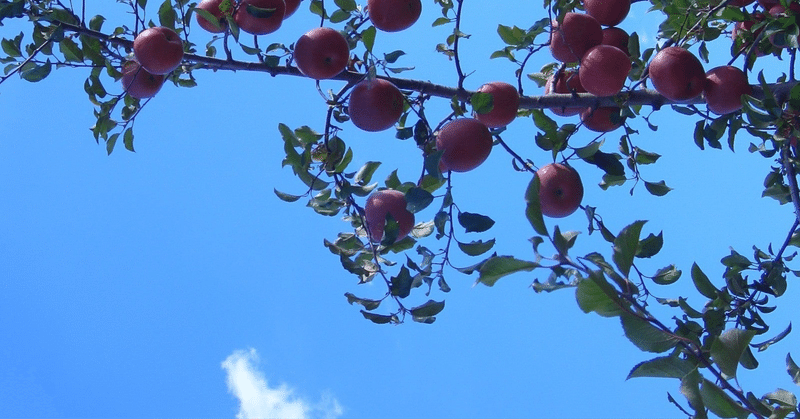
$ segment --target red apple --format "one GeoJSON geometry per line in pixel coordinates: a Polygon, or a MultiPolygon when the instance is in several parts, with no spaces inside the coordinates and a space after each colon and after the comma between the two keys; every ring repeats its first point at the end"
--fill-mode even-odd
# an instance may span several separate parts
{"type": "Polygon", "coordinates": [[[175,31],[166,27],[151,27],[138,34],[134,40],[133,48],[136,59],[140,64],[144,68],[149,72],[156,75],[162,75],[167,74],[174,70],[182,61],[184,52],[182,40],[175,31]]]}
{"type": "Polygon", "coordinates": [[[373,242],[379,242],[383,239],[387,216],[389,215],[398,223],[398,230],[396,240],[400,240],[410,233],[415,223],[415,216],[406,209],[407,202],[403,193],[396,190],[381,190],[370,195],[366,202],[364,210],[366,227],[373,242]]]}
{"type": "Polygon", "coordinates": [[[474,118],[461,118],[450,121],[440,130],[436,138],[436,149],[442,151],[441,162],[444,169],[459,172],[465,172],[475,169],[487,159],[491,151],[493,143],[492,135],[484,124],[474,118]]]}
{"type": "Polygon", "coordinates": [[[483,93],[491,94],[493,105],[491,111],[484,113],[474,113],[474,117],[489,128],[497,128],[506,126],[516,118],[520,100],[518,91],[513,85],[503,82],[491,82],[481,86],[477,91],[483,93]]]}
{"type": "Polygon", "coordinates": [[[578,172],[570,166],[558,163],[551,163],[540,168],[535,175],[540,180],[539,198],[542,214],[549,217],[556,218],[562,218],[573,214],[580,206],[584,193],[584,189],[578,172]]]}
{"type": "Polygon", "coordinates": [[[128,61],[123,65],[121,82],[124,89],[131,97],[141,99],[150,98],[156,95],[164,84],[165,75],[154,75],[148,72],[135,61],[128,61]]]}
{"type": "Polygon", "coordinates": [[[321,27],[312,30],[301,36],[295,44],[294,53],[294,60],[298,68],[304,75],[318,80],[332,78],[344,70],[348,62],[350,49],[347,41],[341,33],[333,29],[325,27],[321,27]]]}
{"type": "Polygon", "coordinates": [[[603,37],[602,44],[606,45],[610,45],[618,48],[630,56],[629,50],[628,48],[629,36],[627,32],[617,27],[609,27],[603,29],[603,37]]]}
{"type": "Polygon", "coordinates": [[[719,115],[727,114],[737,111],[742,108],[741,99],[742,95],[750,94],[752,90],[746,75],[743,71],[738,68],[731,66],[721,66],[709,70],[706,74],[707,79],[704,90],[707,105],[709,110],[719,115]]]}
{"type": "Polygon", "coordinates": [[[581,115],[581,121],[585,127],[593,131],[603,133],[615,130],[623,125],[621,118],[617,123],[612,120],[612,115],[619,116],[619,108],[615,107],[599,107],[595,109],[587,108],[581,115]]]}
{"type": "MultiPolygon", "coordinates": [[[[578,73],[574,71],[569,70],[560,73],[558,79],[556,80],[554,93],[565,94],[570,93],[587,93],[586,89],[582,86],[578,73]]],[[[565,107],[561,108],[549,108],[550,111],[559,116],[573,116],[581,113],[587,108],[583,107],[565,107]]],[[[554,76],[550,76],[545,86],[545,95],[551,93],[552,80],[554,76]]]]}
{"type": "Polygon", "coordinates": [[[230,8],[229,14],[232,10],[235,3],[230,0],[203,0],[194,8],[206,11],[218,19],[220,26],[218,27],[213,24],[209,21],[198,14],[195,14],[198,25],[208,32],[215,33],[224,33],[226,30],[227,22],[225,18],[226,13],[221,10],[220,5],[225,1],[227,1],[230,8]]]}
{"type": "Polygon", "coordinates": [[[582,58],[579,70],[579,76],[582,86],[590,93],[596,96],[613,96],[621,91],[631,69],[631,61],[627,54],[618,48],[610,45],[605,45],[601,44],[594,47],[587,51],[582,58]]]}
{"type": "Polygon", "coordinates": [[[777,0],[757,0],[760,6],[761,5],[765,11],[769,11],[770,9],[776,5],[780,4],[781,3],[777,0]]]}
{"type": "Polygon", "coordinates": [[[566,63],[578,62],[586,51],[592,47],[600,44],[603,38],[601,26],[594,18],[586,14],[568,12],[560,25],[555,20],[551,24],[550,49],[553,56],[556,60],[566,63]]]}
{"type": "Polygon", "coordinates": [[[302,0],[285,0],[285,7],[284,20],[286,19],[295,13],[298,9],[302,0]]]}
{"type": "Polygon", "coordinates": [[[421,14],[422,7],[421,0],[368,0],[368,10],[370,19],[375,27],[380,30],[388,32],[396,32],[406,29],[411,26],[417,21],[421,14]]]}
{"type": "Polygon", "coordinates": [[[631,0],[584,0],[583,2],[586,13],[595,18],[601,25],[610,26],[614,26],[623,21],[628,14],[631,6],[631,0]]]}
{"type": "Polygon", "coordinates": [[[372,80],[365,80],[357,84],[351,92],[348,105],[348,113],[354,125],[363,130],[373,132],[385,130],[395,125],[403,113],[405,102],[404,96],[394,84],[384,79],[376,79],[372,80]]]}
{"type": "Polygon", "coordinates": [[[667,47],[658,52],[649,64],[649,76],[654,88],[662,95],[671,100],[678,101],[683,101],[691,99],[702,93],[706,77],[702,64],[697,57],[687,50],[679,47],[667,47]]]}
{"type": "Polygon", "coordinates": [[[277,31],[280,27],[284,18],[286,7],[284,0],[242,0],[237,9],[234,15],[234,20],[241,30],[251,34],[258,35],[268,34],[277,31]],[[248,5],[261,10],[248,11],[248,5]]]}

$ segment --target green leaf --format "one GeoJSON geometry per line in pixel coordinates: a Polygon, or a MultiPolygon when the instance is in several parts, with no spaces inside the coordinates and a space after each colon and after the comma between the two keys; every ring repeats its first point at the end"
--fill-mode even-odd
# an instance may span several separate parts
{"type": "Polygon", "coordinates": [[[751,346],[757,348],[759,352],[766,350],[771,345],[780,341],[784,338],[790,333],[792,329],[791,322],[787,328],[776,336],[761,343],[755,344],[751,344],[751,346]]]}
{"type": "Polygon", "coordinates": [[[677,337],[659,329],[649,322],[631,314],[626,314],[621,317],[622,326],[626,336],[633,344],[643,351],[657,353],[665,352],[676,346],[679,341],[677,337]]]}
{"type": "Polygon", "coordinates": [[[778,388],[774,391],[766,394],[761,398],[771,404],[775,404],[784,409],[788,409],[791,411],[796,411],[798,403],[797,397],[792,393],[786,390],[778,388]]]}
{"type": "Polygon", "coordinates": [[[407,205],[406,207],[409,212],[416,213],[426,208],[434,199],[433,195],[429,192],[419,187],[414,186],[406,194],[407,205]]]}
{"type": "Polygon", "coordinates": [[[173,8],[171,0],[165,0],[159,8],[158,12],[159,22],[161,26],[164,26],[174,30],[175,28],[175,22],[177,19],[177,14],[173,8]]]}
{"type": "Polygon", "coordinates": [[[478,268],[479,275],[478,282],[491,287],[502,277],[515,273],[525,271],[531,271],[541,265],[534,262],[526,261],[517,259],[511,256],[492,256],[481,264],[478,268]]]}
{"type": "Polygon", "coordinates": [[[126,149],[132,152],[134,152],[133,142],[134,138],[133,132],[133,128],[127,128],[124,133],[123,136],[123,143],[126,149]]]}
{"type": "Polygon", "coordinates": [[[28,62],[27,64],[23,66],[20,72],[20,77],[27,81],[32,82],[38,82],[42,80],[48,76],[51,72],[52,66],[50,59],[48,58],[45,64],[37,65],[32,62],[28,62]]]}
{"type": "Polygon", "coordinates": [[[462,252],[470,256],[477,256],[482,254],[488,251],[493,247],[495,243],[495,239],[492,239],[485,242],[481,240],[479,241],[474,241],[470,243],[464,243],[458,242],[458,245],[462,252]]]}
{"type": "Polygon", "coordinates": [[[397,276],[391,278],[391,284],[390,286],[392,295],[397,297],[404,298],[408,297],[413,284],[413,278],[410,273],[407,267],[403,266],[397,276]]]}
{"type": "Polygon", "coordinates": [[[617,294],[615,289],[608,283],[602,273],[595,271],[590,271],[590,278],[579,281],[576,291],[576,299],[580,308],[585,313],[595,312],[599,315],[605,317],[613,317],[622,315],[625,311],[623,307],[625,306],[617,294]]]}
{"type": "Polygon", "coordinates": [[[664,180],[654,183],[645,181],[645,187],[648,192],[655,196],[663,196],[673,190],[673,188],[667,186],[664,180]]]}
{"type": "Polygon", "coordinates": [[[445,305],[445,301],[437,302],[433,300],[430,300],[425,303],[419,306],[410,309],[410,313],[415,317],[421,318],[426,317],[432,317],[438,314],[444,309],[445,305]]]}
{"type": "Polygon", "coordinates": [[[451,20],[449,18],[443,17],[439,17],[432,23],[432,27],[434,27],[444,25],[450,23],[451,20]]]}
{"type": "Polygon", "coordinates": [[[385,52],[384,55],[384,60],[388,63],[392,63],[396,62],[399,57],[406,54],[405,53],[405,52],[401,50],[397,50],[387,54],[385,52]]]}
{"type": "Polygon", "coordinates": [[[715,339],[711,346],[711,358],[719,367],[721,372],[728,378],[735,377],[738,365],[743,353],[755,335],[755,331],[751,330],[733,329],[724,332],[715,339]]]}
{"type": "Polygon", "coordinates": [[[334,3],[341,9],[347,12],[352,12],[357,10],[357,5],[355,1],[356,0],[334,0],[334,3]]]}
{"type": "Polygon", "coordinates": [[[345,293],[345,297],[347,298],[348,303],[352,305],[352,304],[356,303],[362,305],[366,310],[371,311],[379,307],[381,300],[376,300],[360,298],[351,293],[345,293]]]}
{"type": "Polygon", "coordinates": [[[663,233],[660,232],[657,236],[652,234],[648,235],[647,237],[639,242],[637,251],[635,257],[640,258],[649,258],[657,254],[661,249],[663,245],[663,233]]]}
{"type": "Polygon", "coordinates": [[[361,314],[367,319],[377,324],[385,324],[392,323],[399,324],[400,322],[396,315],[381,315],[373,313],[368,312],[364,310],[360,310],[361,314]]]}
{"type": "Polygon", "coordinates": [[[376,33],[376,29],[374,26],[370,26],[362,32],[361,37],[362,41],[364,44],[367,51],[371,53],[374,46],[375,39],[376,33]]]}
{"type": "Polygon", "coordinates": [[[715,384],[707,379],[703,378],[701,383],[700,394],[706,408],[716,415],[722,418],[746,418],[750,415],[747,410],[734,400],[724,391],[715,384]]]}
{"type": "Polygon", "coordinates": [[[653,279],[654,282],[659,285],[669,285],[675,283],[681,276],[682,272],[675,267],[675,265],[670,265],[666,267],[659,269],[654,276],[653,279]]]}
{"type": "Polygon", "coordinates": [[[485,114],[493,110],[493,97],[490,93],[477,92],[472,95],[470,99],[470,103],[473,108],[473,111],[478,114],[485,114]]]}
{"type": "Polygon", "coordinates": [[[638,364],[633,368],[626,379],[641,377],[668,378],[674,378],[681,379],[697,368],[697,365],[688,360],[679,358],[675,356],[664,356],[645,361],[638,364]]]}
{"type": "Polygon", "coordinates": [[[536,233],[544,236],[548,235],[547,228],[545,224],[541,210],[540,198],[539,197],[540,181],[538,177],[534,176],[527,187],[525,195],[526,207],[526,216],[531,225],[534,229],[536,233]]]}
{"type": "Polygon", "coordinates": [[[613,260],[624,277],[628,276],[639,246],[639,239],[642,228],[646,221],[639,220],[625,227],[617,236],[614,241],[614,248],[613,260]]]}
{"type": "Polygon", "coordinates": [[[690,405],[696,411],[695,419],[706,419],[706,415],[705,408],[699,387],[701,376],[698,370],[694,368],[694,370],[681,379],[680,391],[687,399],[690,405]]]}
{"type": "Polygon", "coordinates": [[[19,35],[12,40],[10,39],[5,39],[5,38],[0,41],[3,51],[11,57],[22,57],[21,48],[21,40],[23,39],[23,35],[22,31],[19,35]]]}
{"type": "Polygon", "coordinates": [[[719,292],[719,290],[714,286],[696,263],[694,263],[691,269],[691,276],[694,284],[697,290],[704,296],[712,300],[716,299],[719,292]]]}
{"type": "Polygon", "coordinates": [[[792,380],[795,384],[800,385],[800,368],[793,360],[790,354],[788,352],[786,358],[787,371],[790,376],[792,380]]]}
{"type": "Polygon", "coordinates": [[[278,198],[286,202],[295,202],[301,198],[302,196],[288,194],[277,190],[278,189],[274,189],[274,193],[278,196],[278,198]]]}
{"type": "Polygon", "coordinates": [[[483,232],[488,230],[496,223],[490,217],[479,214],[464,212],[459,212],[458,217],[459,224],[465,228],[466,232],[483,232]]]}

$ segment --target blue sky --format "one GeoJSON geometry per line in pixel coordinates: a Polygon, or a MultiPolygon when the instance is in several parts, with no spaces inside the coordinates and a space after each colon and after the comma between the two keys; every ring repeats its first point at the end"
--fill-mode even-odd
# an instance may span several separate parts
{"type": "MultiPolygon", "coordinates": [[[[649,357],[629,344],[616,320],[581,313],[570,290],[536,295],[528,286],[546,273],[521,274],[502,279],[495,287],[473,286],[474,278],[449,272],[450,294],[432,293],[434,300],[446,299],[447,306],[434,325],[377,326],[367,321],[342,297],[346,291],[373,298],[383,294],[382,284],[360,285],[321,244],[349,226],[340,219],[319,217],[301,203],[279,202],[272,189],[301,194],[303,187],[280,163],[284,149],[276,125],[323,127],[325,106],[310,80],[261,74],[198,71],[196,89],[165,87],[136,120],[136,154],[119,148],[109,157],[91,138],[92,108],[83,91],[84,70],[63,69],[36,85],[14,78],[0,85],[0,302],[0,417],[307,417],[311,418],[416,417],[675,417],[680,413],[667,402],[666,391],[680,399],[677,380],[625,379],[631,367],[649,357]]],[[[691,137],[694,120],[663,109],[651,118],[660,130],[650,133],[642,121],[633,121],[638,146],[665,156],[643,173],[647,180],[666,180],[675,190],[663,198],[652,197],[640,186],[631,197],[628,186],[601,191],[599,169],[577,162],[587,190],[584,203],[595,206],[613,231],[637,219],[647,219],[646,233],[664,231],[664,251],[639,266],[652,271],[675,262],[687,275],[675,286],[650,289],[658,297],[685,295],[698,306],[703,300],[688,284],[688,271],[695,260],[718,284],[728,245],[747,255],[753,246],[782,242],[793,218],[791,209],[759,196],[771,161],[747,153],[748,138],[742,137],[735,150],[697,150],[691,137]]],[[[513,172],[502,149],[496,149],[479,170],[454,176],[454,196],[461,210],[491,215],[498,224],[477,238],[498,238],[497,253],[532,259],[528,239],[534,234],[524,216],[523,194],[530,175],[513,172]]],[[[526,27],[545,15],[538,2],[466,2],[462,30],[474,36],[462,43],[468,90],[492,80],[512,81],[513,66],[486,57],[502,45],[496,33],[496,23],[526,27]]],[[[432,51],[447,29],[428,27],[440,11],[426,0],[421,21],[404,33],[378,34],[376,51],[406,50],[398,64],[417,67],[407,77],[454,85],[453,63],[432,51]]],[[[365,133],[346,123],[343,137],[356,151],[355,165],[374,159],[385,163],[373,179],[382,180],[397,166],[405,178],[416,177],[419,155],[413,143],[395,140],[391,132],[365,133]]],[[[792,335],[759,357],[762,365],[756,373],[743,371],[739,384],[759,395],[780,387],[794,391],[782,361],[799,343],[792,335]]],[[[517,151],[543,165],[550,157],[534,145],[533,121],[520,118],[503,136],[517,151]]],[[[264,42],[291,42],[318,23],[302,6],[278,33],[263,37],[264,42]]],[[[585,216],[578,214],[557,222],[563,230],[581,230],[577,252],[610,251],[597,235],[587,236],[585,216]]],[[[622,26],[652,43],[659,16],[646,15],[644,5],[637,3],[622,26]]],[[[121,5],[109,1],[86,14],[106,14],[107,28],[128,22],[121,5]]],[[[792,320],[787,306],[768,317],[777,334],[792,320]]],[[[727,43],[711,50],[714,62],[727,62],[727,43]]],[[[545,50],[527,69],[531,72],[552,59],[545,50]]],[[[619,133],[607,135],[606,151],[615,151],[619,133]]],[[[11,25],[0,28],[2,37],[13,37],[20,29],[11,25]]],[[[428,114],[437,119],[446,116],[447,102],[428,114]]],[[[799,297],[791,283],[783,304],[799,297]]],[[[594,136],[581,132],[575,140],[589,142],[594,136]]],[[[418,215],[418,221],[434,216],[430,208],[418,215]]],[[[208,36],[198,32],[196,44],[203,45],[208,36]]],[[[410,299],[419,304],[428,298],[417,294],[410,299]]],[[[677,314],[657,309],[667,319],[677,314]]],[[[786,66],[774,60],[764,67],[786,66]]]]}

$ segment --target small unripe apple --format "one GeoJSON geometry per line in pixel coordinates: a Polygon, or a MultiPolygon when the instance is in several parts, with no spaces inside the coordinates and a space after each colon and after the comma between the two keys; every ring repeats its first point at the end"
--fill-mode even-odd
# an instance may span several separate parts
{"type": "Polygon", "coordinates": [[[539,198],[542,214],[552,218],[561,218],[566,217],[574,213],[580,206],[584,194],[584,190],[580,176],[576,170],[570,166],[558,163],[552,163],[542,167],[536,172],[535,176],[539,178],[540,185],[539,192],[539,198]]]}
{"type": "Polygon", "coordinates": [[[624,84],[631,69],[631,61],[627,54],[618,48],[610,45],[605,45],[601,44],[594,47],[587,51],[582,58],[579,70],[579,76],[582,86],[590,93],[598,97],[612,96],[620,92],[624,86],[624,84]]]}
{"type": "Polygon", "coordinates": [[[384,79],[363,80],[355,86],[350,94],[348,106],[348,113],[353,124],[363,130],[373,132],[385,130],[395,125],[403,113],[405,102],[404,96],[394,84],[384,79]]]}
{"type": "Polygon", "coordinates": [[[668,47],[659,51],[651,61],[649,67],[649,76],[654,88],[662,95],[671,100],[678,101],[683,101],[691,99],[702,93],[706,78],[702,64],[697,57],[687,50],[679,47],[668,47]]]}
{"type": "Polygon", "coordinates": [[[396,240],[399,240],[407,236],[411,231],[415,223],[415,215],[407,210],[407,201],[403,193],[399,191],[386,189],[375,192],[367,199],[364,209],[365,213],[365,222],[369,232],[370,237],[373,242],[379,242],[383,239],[387,216],[388,213],[398,224],[398,228],[396,240]]]}
{"type": "Polygon", "coordinates": [[[163,26],[161,27],[152,27],[144,30],[135,37],[133,45],[134,54],[140,65],[152,74],[159,75],[167,74],[174,70],[181,63],[184,53],[182,40],[174,30],[163,26]]]}
{"type": "Polygon", "coordinates": [[[738,68],[731,66],[720,66],[709,70],[706,74],[707,79],[704,90],[707,105],[709,110],[719,115],[727,114],[737,111],[742,108],[741,99],[742,95],[749,94],[753,92],[745,73],[738,68]]]}
{"type": "Polygon", "coordinates": [[[518,91],[513,85],[503,82],[492,82],[482,85],[476,92],[486,93],[491,95],[493,105],[492,110],[486,113],[474,113],[474,117],[489,128],[497,128],[506,126],[516,118],[520,100],[518,91]]]}
{"type": "Polygon", "coordinates": [[[148,72],[135,61],[128,61],[123,65],[121,82],[124,89],[131,97],[141,99],[150,98],[156,95],[160,90],[164,83],[165,79],[165,75],[154,75],[148,72]]]}
{"type": "Polygon", "coordinates": [[[396,32],[406,29],[411,26],[417,21],[421,14],[422,7],[421,0],[368,0],[368,10],[370,19],[375,28],[387,32],[396,32]]]}
{"type": "Polygon", "coordinates": [[[591,48],[601,43],[603,38],[602,29],[601,25],[592,17],[586,14],[567,12],[561,24],[556,21],[551,21],[550,49],[553,56],[556,60],[566,63],[579,62],[584,53],[591,48]]]}
{"type": "Polygon", "coordinates": [[[242,0],[235,12],[234,16],[234,20],[241,30],[251,34],[258,35],[273,33],[279,29],[283,21],[286,9],[286,5],[284,0],[242,0]],[[255,10],[251,13],[247,6],[264,10],[255,10]]]}
{"type": "Polygon", "coordinates": [[[599,107],[595,109],[590,108],[581,113],[581,121],[585,127],[593,131],[603,133],[615,130],[623,125],[623,118],[620,118],[620,109],[616,107],[599,107]]]}
{"type": "Polygon", "coordinates": [[[630,38],[628,33],[622,29],[617,27],[609,27],[603,29],[603,37],[602,44],[606,45],[610,45],[618,48],[623,51],[626,55],[630,56],[628,47],[629,39],[630,38]]]}
{"type": "MultiPolygon", "coordinates": [[[[586,89],[582,86],[578,73],[571,70],[560,72],[558,78],[555,83],[555,89],[552,93],[564,94],[579,93],[587,93],[586,89]]],[[[550,111],[557,115],[566,117],[581,114],[587,107],[564,107],[562,108],[549,108],[550,111]]],[[[548,79],[545,88],[545,95],[551,93],[551,86],[553,86],[553,74],[548,79]]]]}
{"type": "MultiPolygon", "coordinates": [[[[219,28],[204,18],[199,14],[195,14],[198,25],[208,32],[215,33],[224,33],[227,25],[227,21],[225,18],[225,14],[220,8],[220,6],[224,0],[203,0],[194,8],[206,11],[218,19],[220,25],[219,28]]],[[[235,3],[230,0],[228,0],[231,10],[235,3]]]]}
{"type": "Polygon", "coordinates": [[[584,0],[583,2],[586,13],[595,18],[601,25],[610,26],[614,26],[623,21],[630,11],[631,4],[631,0],[584,0]]]}
{"type": "Polygon", "coordinates": [[[318,80],[331,78],[342,72],[348,64],[350,50],[347,41],[341,33],[333,29],[325,27],[313,29],[300,37],[294,47],[294,60],[298,68],[304,75],[318,80]]]}
{"type": "Polygon", "coordinates": [[[493,138],[487,127],[478,120],[470,118],[461,118],[450,121],[440,130],[436,138],[436,149],[442,151],[441,164],[444,169],[459,172],[465,172],[475,169],[487,159],[493,146],[493,138]]]}

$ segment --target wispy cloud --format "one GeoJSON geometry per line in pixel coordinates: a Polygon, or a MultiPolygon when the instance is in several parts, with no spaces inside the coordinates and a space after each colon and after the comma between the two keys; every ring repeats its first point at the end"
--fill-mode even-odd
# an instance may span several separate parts
{"type": "Polygon", "coordinates": [[[319,402],[310,402],[294,395],[294,390],[285,384],[274,387],[270,387],[265,376],[258,368],[258,355],[255,349],[251,348],[247,350],[239,350],[235,351],[223,361],[221,366],[227,373],[227,384],[229,392],[235,396],[240,402],[240,408],[236,419],[309,419],[313,418],[326,419],[334,419],[342,415],[343,409],[337,399],[331,394],[323,394],[319,402]]]}

